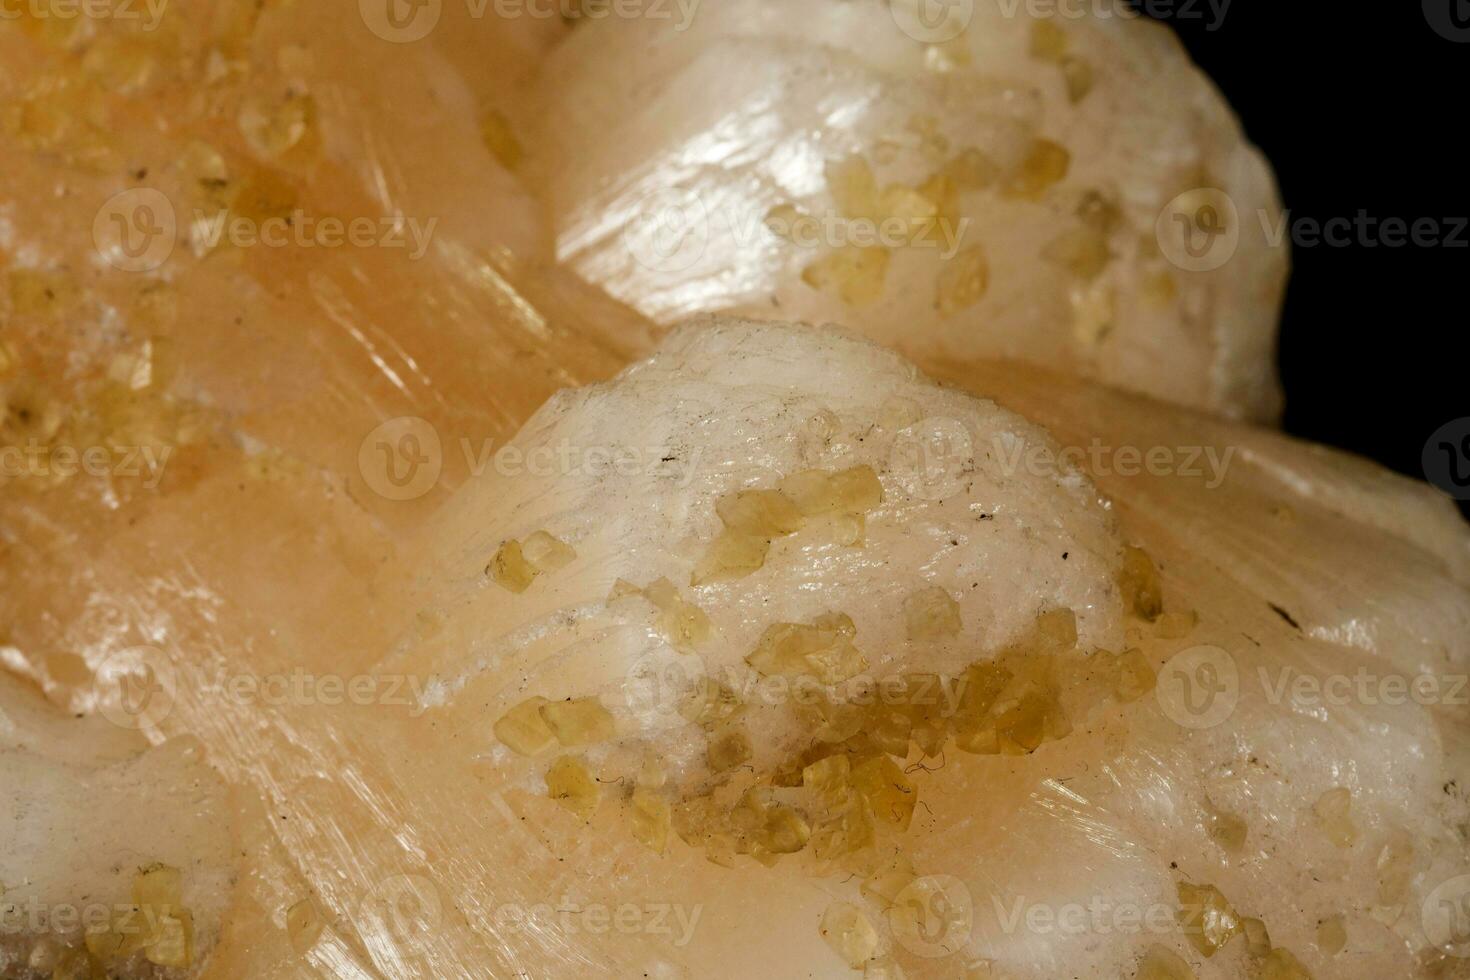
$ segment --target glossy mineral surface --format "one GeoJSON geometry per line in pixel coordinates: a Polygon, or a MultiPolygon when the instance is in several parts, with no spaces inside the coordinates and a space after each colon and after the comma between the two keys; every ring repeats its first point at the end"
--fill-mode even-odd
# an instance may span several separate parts
{"type": "MultiPolygon", "coordinates": [[[[171,5],[156,26],[53,16],[44,2],[0,22],[0,450],[0,725],[2,976],[439,977],[608,975],[661,977],[1452,977],[1464,975],[1466,675],[1470,534],[1431,492],[1348,457],[1097,386],[1078,374],[1143,388],[1074,344],[1077,307],[1035,311],[1015,346],[970,345],[954,328],[1015,288],[1009,310],[1074,296],[1059,275],[1145,289],[1115,249],[1169,190],[1120,160],[1142,145],[1230,163],[1240,201],[1271,199],[1264,172],[1171,44],[1132,25],[1043,27],[977,12],[972,50],[893,39],[890,11],[856,1],[783,22],[759,3],[704,9],[686,44],[627,21],[481,16],[452,3],[417,41],[347,5],[218,2],[171,5]],[[808,311],[909,349],[923,367],[849,332],[717,318],[669,335],[586,280],[645,310],[672,294],[723,297],[697,268],[683,279],[596,270],[598,247],[567,251],[567,229],[626,191],[619,174],[668,171],[673,148],[727,137],[735,159],[802,141],[803,194],[761,197],[758,219],[779,229],[822,205],[898,219],[905,246],[780,265],[771,292],[810,289],[808,311]],[[998,245],[968,244],[938,276],[905,267],[950,200],[939,171],[995,219],[998,245]],[[222,212],[246,223],[369,218],[394,234],[348,247],[293,234],[279,247],[208,232],[222,212]],[[839,154],[812,127],[867,85],[903,110],[900,154],[887,162],[860,111],[839,154]],[[953,141],[995,98],[1027,110],[1001,171],[953,141]],[[10,908],[81,906],[100,896],[109,916],[58,941],[10,925],[10,908]],[[1019,83],[946,102],[923,71],[963,79],[980,54],[1019,83]],[[671,104],[634,126],[625,88],[646,75],[671,104]],[[551,164],[601,104],[582,177],[551,164]],[[1143,90],[1116,79],[1140,58],[1156,108],[1086,109],[1143,90]],[[1087,197],[1094,166],[1116,176],[1138,209],[1087,197]],[[771,89],[806,60],[820,61],[809,84],[771,89]],[[1007,266],[1046,250],[1032,287],[1007,266]],[[779,95],[781,113],[746,111],[757,91],[779,95]],[[137,931],[114,928],[126,907],[148,911],[137,931]],[[628,52],[614,85],[600,51],[628,52]],[[725,56],[736,22],[750,58],[725,56]]],[[[1160,394],[1226,415],[1270,415],[1265,355],[1280,259],[1246,247],[1220,272],[1180,278],[1178,301],[1198,316],[1179,347],[1174,316],[1122,315],[1100,342],[1143,347],[1160,394]]]]}

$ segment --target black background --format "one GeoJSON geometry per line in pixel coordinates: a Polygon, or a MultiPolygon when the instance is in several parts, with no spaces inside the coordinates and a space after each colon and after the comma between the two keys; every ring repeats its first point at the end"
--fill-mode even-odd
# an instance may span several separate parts
{"type": "MultiPolygon", "coordinates": [[[[1432,27],[1426,5],[1438,4],[1444,20],[1455,3],[1470,17],[1466,0],[1394,0],[1388,3],[1310,3],[1293,0],[1234,0],[1219,19],[1202,0],[1149,0],[1136,0],[1134,7],[1170,24],[1239,114],[1252,141],[1262,148],[1276,170],[1286,206],[1296,219],[1354,218],[1361,210],[1378,219],[1470,218],[1466,162],[1470,147],[1464,109],[1470,75],[1470,43],[1452,42],[1432,27]]],[[[1452,419],[1470,415],[1464,376],[1469,346],[1460,339],[1466,329],[1455,294],[1470,282],[1470,227],[1460,233],[1460,247],[1293,247],[1293,269],[1281,332],[1280,365],[1287,396],[1285,427],[1294,435],[1351,450],[1423,480],[1422,451],[1431,433],[1452,419]]],[[[1441,224],[1447,237],[1454,224],[1441,224]]]]}

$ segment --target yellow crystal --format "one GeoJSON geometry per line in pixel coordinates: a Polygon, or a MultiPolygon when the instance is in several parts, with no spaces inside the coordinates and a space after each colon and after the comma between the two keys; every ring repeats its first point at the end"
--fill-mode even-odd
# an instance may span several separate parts
{"type": "Polygon", "coordinates": [[[548,573],[561,569],[575,560],[577,556],[575,550],[546,531],[537,531],[520,543],[521,552],[525,561],[539,573],[548,573]]]}
{"type": "Polygon", "coordinates": [[[517,594],[525,592],[540,573],[526,558],[521,545],[518,541],[511,540],[502,544],[487,568],[487,572],[496,583],[507,590],[517,594]]]}
{"type": "Polygon", "coordinates": [[[555,734],[541,713],[541,708],[549,703],[544,697],[533,697],[511,708],[492,727],[498,740],[520,755],[530,757],[549,751],[558,744],[555,734]]]}
{"type": "Polygon", "coordinates": [[[1246,939],[1248,952],[1253,956],[1261,957],[1267,955],[1272,949],[1270,937],[1265,923],[1260,918],[1248,917],[1241,920],[1242,931],[1246,939]]]}
{"type": "Polygon", "coordinates": [[[671,806],[663,797],[644,787],[638,787],[633,793],[629,803],[634,837],[661,856],[666,850],[668,836],[672,822],[671,806]]]}
{"type": "Polygon", "coordinates": [[[1141,549],[1129,546],[1124,549],[1123,562],[1119,577],[1120,588],[1127,611],[1140,618],[1150,622],[1156,621],[1163,612],[1162,589],[1159,573],[1150,556],[1141,549]]]}
{"type": "Polygon", "coordinates": [[[596,697],[585,697],[541,704],[538,712],[562,746],[583,746],[608,741],[614,737],[615,727],[613,716],[596,697]]]}
{"type": "Polygon", "coordinates": [[[761,537],[772,538],[791,534],[800,529],[806,521],[792,500],[779,490],[746,490],[721,497],[716,504],[716,511],[725,526],[733,531],[761,537]]]}
{"type": "Polygon", "coordinates": [[[1317,929],[1316,944],[1323,953],[1329,956],[1335,956],[1345,948],[1348,938],[1343,915],[1336,915],[1319,922],[1317,929]]]}
{"type": "Polygon", "coordinates": [[[960,606],[945,589],[934,585],[911,594],[904,600],[904,611],[908,638],[912,641],[933,640],[957,636],[962,630],[960,606]]]}
{"type": "Polygon", "coordinates": [[[734,580],[746,577],[763,567],[770,548],[770,539],[741,533],[726,529],[716,537],[703,557],[697,564],[691,576],[691,584],[697,586],[712,582],[734,580]]]}
{"type": "Polygon", "coordinates": [[[802,274],[802,281],[815,290],[835,292],[846,305],[853,307],[870,306],[882,297],[891,256],[887,248],[875,246],[844,245],[830,252],[807,267],[802,274]]]}
{"type": "Polygon", "coordinates": [[[1312,976],[1294,955],[1285,949],[1275,948],[1266,956],[1257,975],[1258,980],[1312,980],[1312,976]]]}
{"type": "Polygon", "coordinates": [[[502,165],[510,170],[515,170],[520,164],[523,158],[523,149],[512,128],[509,119],[498,109],[489,109],[482,115],[480,123],[480,132],[483,144],[502,165]]]}
{"type": "Polygon", "coordinates": [[[1103,273],[1112,257],[1105,236],[1091,227],[1081,227],[1064,232],[1049,242],[1042,250],[1042,258],[1062,268],[1081,281],[1090,282],[1103,273]]]}
{"type": "Polygon", "coordinates": [[[1219,890],[1213,886],[1198,886],[1182,882],[1177,886],[1180,906],[1179,920],[1185,934],[1198,951],[1207,958],[1212,957],[1227,943],[1242,931],[1242,925],[1234,910],[1219,890]]]}
{"type": "Polygon", "coordinates": [[[1039,200],[1048,189],[1064,180],[1070,170],[1071,154],[1067,149],[1051,140],[1038,139],[1033,142],[1025,159],[1007,183],[1006,190],[1008,196],[1030,200],[1039,200]]]}
{"type": "Polygon", "coordinates": [[[882,757],[863,762],[852,770],[851,781],[853,788],[867,800],[876,819],[896,826],[901,832],[908,829],[917,801],[917,790],[891,758],[882,757]]]}
{"type": "Polygon", "coordinates": [[[737,729],[732,729],[713,733],[710,737],[707,748],[707,760],[712,771],[718,773],[730,771],[746,763],[753,755],[751,743],[745,733],[737,729]]]}
{"type": "Polygon", "coordinates": [[[982,300],[989,290],[990,280],[990,267],[985,250],[979,246],[971,246],[958,253],[944,265],[938,277],[936,289],[936,304],[942,316],[951,316],[970,308],[982,300]]]}
{"type": "Polygon", "coordinates": [[[1078,56],[1068,55],[1062,59],[1061,68],[1070,101],[1074,105],[1084,100],[1094,87],[1095,81],[1095,72],[1091,62],[1078,56]]]}
{"type": "Polygon", "coordinates": [[[826,181],[839,211],[848,218],[877,220],[880,214],[878,184],[868,162],[860,156],[853,156],[842,160],[829,162],[825,169],[826,181]]]}
{"type": "Polygon", "coordinates": [[[871,923],[860,909],[848,903],[838,902],[828,907],[823,917],[820,932],[824,940],[851,968],[858,969],[875,956],[878,950],[879,940],[878,934],[871,923]]]}
{"type": "Polygon", "coordinates": [[[754,652],[746,657],[746,662],[763,676],[813,677],[823,684],[834,684],[850,679],[866,669],[867,661],[851,642],[856,632],[850,619],[844,615],[829,613],[810,624],[781,623],[770,626],[763,634],[754,652]]]}
{"type": "Polygon", "coordinates": [[[1155,944],[1148,949],[1136,975],[1136,980],[1195,980],[1195,975],[1187,962],[1176,953],[1163,946],[1155,944]]]}
{"type": "Polygon", "coordinates": [[[1350,848],[1357,840],[1357,831],[1351,816],[1352,794],[1350,789],[1343,787],[1337,787],[1323,794],[1311,808],[1320,829],[1333,844],[1341,848],[1350,848]]]}
{"type": "Polygon", "coordinates": [[[545,777],[549,797],[585,820],[590,818],[597,806],[600,795],[598,784],[582,760],[571,756],[563,756],[553,763],[545,777]]]}
{"type": "Polygon", "coordinates": [[[835,473],[816,470],[802,471],[791,475],[782,481],[781,490],[791,499],[802,514],[808,516],[835,513],[864,513],[879,506],[883,499],[883,487],[872,467],[862,465],[835,473]]]}
{"type": "Polygon", "coordinates": [[[1068,48],[1069,40],[1065,31],[1051,19],[1042,19],[1035,22],[1032,27],[1030,43],[1030,53],[1032,57],[1042,61],[1060,63],[1068,48]]]}
{"type": "Polygon", "coordinates": [[[324,924],[312,900],[306,899],[293,904],[286,912],[286,928],[288,940],[293,948],[299,953],[304,953],[315,945],[324,928],[324,924]]]}

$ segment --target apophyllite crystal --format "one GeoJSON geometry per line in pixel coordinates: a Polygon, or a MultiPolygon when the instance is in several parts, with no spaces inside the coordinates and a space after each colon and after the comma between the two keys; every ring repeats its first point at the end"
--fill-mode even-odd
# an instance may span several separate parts
{"type": "Polygon", "coordinates": [[[1270,418],[1277,404],[1268,360],[1284,257],[1244,231],[1275,203],[1269,173],[1167,33],[1123,18],[1043,16],[1001,3],[947,4],[937,21],[914,0],[623,6],[619,14],[451,4],[216,3],[163,7],[157,21],[62,16],[63,3],[25,3],[0,28],[0,788],[0,978],[544,976],[978,978],[1441,978],[1463,974],[1468,876],[1464,676],[1470,656],[1470,534],[1443,500],[1367,464],[1221,418],[1270,418]],[[1176,246],[1230,202],[1234,252],[1210,269],[1176,246]],[[665,323],[690,312],[721,313],[664,334],[665,323]],[[1117,387],[1209,410],[1186,414],[1117,387]]]}

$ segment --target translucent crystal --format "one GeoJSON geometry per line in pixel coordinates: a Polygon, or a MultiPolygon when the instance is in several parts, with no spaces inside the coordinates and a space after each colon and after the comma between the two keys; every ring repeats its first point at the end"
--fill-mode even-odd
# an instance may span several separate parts
{"type": "Polygon", "coordinates": [[[659,855],[665,852],[672,823],[672,813],[670,803],[660,795],[645,787],[638,787],[631,796],[630,807],[632,830],[635,838],[659,855]]]}
{"type": "Polygon", "coordinates": [[[1176,953],[1161,945],[1152,945],[1147,951],[1136,975],[1136,980],[1195,980],[1195,974],[1186,961],[1176,953]]]}
{"type": "Polygon", "coordinates": [[[553,763],[545,777],[549,797],[585,820],[590,818],[597,806],[600,796],[598,784],[582,759],[564,755],[553,763]]]}
{"type": "Polygon", "coordinates": [[[944,265],[937,280],[936,293],[937,306],[942,315],[951,316],[973,307],[987,294],[990,284],[990,266],[985,250],[979,246],[972,246],[962,250],[944,265]]]}
{"type": "Polygon", "coordinates": [[[540,571],[526,559],[520,542],[512,540],[504,543],[497,552],[487,568],[487,572],[495,583],[516,594],[525,592],[531,585],[540,571]]]}
{"type": "Polygon", "coordinates": [[[923,589],[909,595],[904,602],[904,611],[908,639],[916,641],[941,639],[958,635],[962,628],[960,606],[947,591],[940,587],[936,586],[923,589]]]}
{"type": "Polygon", "coordinates": [[[1158,570],[1150,556],[1141,549],[1129,546],[1124,549],[1123,564],[1120,572],[1119,583],[1125,606],[1130,613],[1149,622],[1156,621],[1163,611],[1162,588],[1158,570]]]}
{"type": "Polygon", "coordinates": [[[830,905],[824,914],[820,929],[822,937],[835,952],[852,968],[859,969],[876,955],[879,945],[879,937],[871,923],[860,909],[848,903],[839,902],[830,905]]]}
{"type": "Polygon", "coordinates": [[[545,531],[536,531],[519,544],[524,558],[538,573],[548,573],[561,569],[576,559],[576,550],[545,531]]]}
{"type": "Polygon", "coordinates": [[[1047,139],[1037,139],[1033,143],[1028,154],[1018,169],[1009,179],[1006,186],[1008,196],[1038,201],[1050,188],[1063,180],[1068,174],[1071,164],[1071,154],[1065,147],[1047,139]]]}
{"type": "Polygon", "coordinates": [[[533,697],[511,708],[493,726],[494,733],[498,740],[519,754],[529,757],[549,751],[558,744],[556,735],[541,713],[541,708],[549,703],[544,697],[533,697]]]}
{"type": "Polygon", "coordinates": [[[734,531],[761,537],[772,538],[791,534],[800,529],[806,521],[791,499],[778,490],[746,490],[720,498],[716,504],[716,511],[726,527],[734,531]]]}
{"type": "Polygon", "coordinates": [[[1227,943],[1242,931],[1241,923],[1235,912],[1218,888],[1209,885],[1198,886],[1182,882],[1177,886],[1180,905],[1179,921],[1186,936],[1199,952],[1206,957],[1212,957],[1227,943]]]}
{"type": "Polygon", "coordinates": [[[771,539],[727,530],[717,536],[702,559],[698,562],[691,578],[691,584],[697,586],[713,582],[733,580],[746,577],[763,567],[770,548],[771,539]]]}
{"type": "Polygon", "coordinates": [[[746,662],[762,675],[791,677],[811,676],[823,684],[834,684],[852,678],[867,668],[867,661],[852,643],[855,632],[850,619],[840,614],[827,614],[810,624],[781,623],[770,626],[763,634],[754,652],[746,657],[746,662]]]}
{"type": "Polygon", "coordinates": [[[1351,815],[1352,801],[1352,791],[1344,787],[1337,787],[1323,794],[1313,805],[1312,812],[1321,831],[1336,847],[1347,848],[1352,846],[1357,839],[1357,831],[1351,815]]]}
{"type": "Polygon", "coordinates": [[[608,741],[614,737],[615,727],[613,716],[595,696],[544,703],[538,709],[540,715],[562,746],[583,746],[608,741]]]}
{"type": "Polygon", "coordinates": [[[875,246],[843,245],[809,265],[802,273],[802,281],[814,289],[835,292],[846,306],[863,307],[876,303],[883,295],[891,256],[887,248],[875,246]]]}

